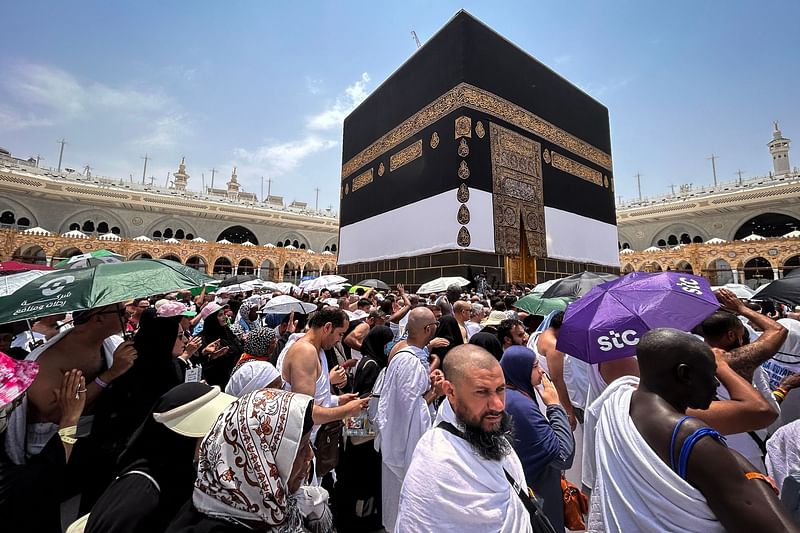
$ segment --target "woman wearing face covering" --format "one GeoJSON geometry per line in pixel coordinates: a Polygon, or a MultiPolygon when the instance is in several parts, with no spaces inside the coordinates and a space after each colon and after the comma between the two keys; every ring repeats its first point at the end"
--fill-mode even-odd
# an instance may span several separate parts
{"type": "Polygon", "coordinates": [[[464,343],[460,327],[456,319],[451,315],[444,315],[439,320],[439,324],[436,332],[435,337],[443,338],[449,341],[449,345],[433,348],[432,353],[440,358],[440,363],[439,367],[442,368],[447,353],[453,348],[464,343]]]}
{"type": "Polygon", "coordinates": [[[571,468],[574,454],[574,440],[565,409],[560,405],[557,392],[552,382],[538,364],[538,359],[533,351],[523,346],[512,346],[505,351],[500,362],[506,381],[506,410],[512,417],[514,425],[514,437],[513,446],[523,466],[527,483],[544,501],[543,506],[545,514],[557,531],[564,531],[564,516],[561,485],[561,471],[571,468]],[[538,406],[535,387],[541,383],[543,387],[540,396],[547,409],[547,417],[543,415],[538,406]]]}
{"type": "Polygon", "coordinates": [[[167,533],[226,533],[258,531],[276,533],[333,532],[332,518],[327,505],[328,492],[320,487],[302,486],[309,474],[313,455],[310,438],[313,422],[311,417],[313,400],[310,396],[271,389],[264,389],[246,395],[231,404],[218,418],[200,445],[198,472],[191,499],[181,510],[167,529],[167,533]]]}
{"type": "Polygon", "coordinates": [[[119,460],[119,476],[105,491],[94,506],[84,531],[88,533],[126,533],[163,531],[180,508],[191,496],[196,473],[194,459],[199,440],[210,429],[218,415],[236,398],[220,392],[219,388],[199,383],[183,383],[164,394],[154,406],[152,416],[148,417],[135,433],[119,460]]]}
{"type": "Polygon", "coordinates": [[[76,451],[75,458],[78,464],[87,465],[86,471],[80,474],[89,480],[82,494],[80,509],[82,513],[89,512],[96,500],[114,478],[117,460],[135,431],[150,414],[152,407],[161,396],[184,380],[175,364],[174,358],[183,351],[183,336],[179,325],[180,317],[163,318],[157,317],[146,319],[142,317],[139,329],[134,338],[134,346],[138,355],[130,370],[117,379],[98,399],[91,433],[76,451]]]}
{"type": "Polygon", "coordinates": [[[203,329],[201,334],[203,339],[204,345],[199,361],[202,365],[203,380],[212,385],[217,385],[224,389],[227,384],[233,369],[243,352],[243,348],[238,338],[229,327],[226,312],[228,307],[221,307],[207,316],[204,321],[203,329]]]}
{"type": "MultiPolygon", "coordinates": [[[[338,530],[355,533],[376,531],[382,529],[381,494],[381,457],[374,447],[373,439],[346,437],[336,470],[337,475],[336,488],[336,525],[338,530]]],[[[392,330],[386,326],[377,326],[372,328],[363,341],[361,350],[362,358],[356,367],[353,383],[354,391],[360,395],[368,395],[371,391],[380,371],[387,366],[390,343],[394,337],[392,330]]]]}

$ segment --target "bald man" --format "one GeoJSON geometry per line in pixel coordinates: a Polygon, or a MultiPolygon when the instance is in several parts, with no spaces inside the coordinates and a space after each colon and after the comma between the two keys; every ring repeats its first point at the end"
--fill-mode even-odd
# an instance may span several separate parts
{"type": "Polygon", "coordinates": [[[395,353],[391,359],[387,368],[378,400],[378,411],[375,422],[377,427],[376,448],[381,452],[382,466],[382,515],[384,528],[391,533],[395,529],[400,492],[416,443],[430,427],[433,418],[430,403],[441,394],[441,384],[443,377],[440,370],[430,371],[427,352],[423,349],[436,332],[437,323],[432,312],[426,307],[417,307],[409,313],[408,329],[409,334],[406,346],[395,353]]]}
{"type": "Polygon", "coordinates": [[[468,343],[470,336],[466,327],[466,322],[470,319],[472,312],[472,308],[470,303],[462,300],[458,300],[453,305],[453,315],[458,323],[464,344],[468,343]]]}
{"type": "Polygon", "coordinates": [[[523,533],[532,531],[529,515],[518,493],[507,476],[511,477],[519,487],[527,486],[522,466],[511,444],[510,418],[505,411],[505,378],[499,363],[490,353],[478,346],[467,344],[455,347],[449,352],[444,364],[445,379],[443,386],[447,398],[441,405],[433,427],[418,442],[402,488],[396,531],[400,533],[454,532],[463,533],[495,531],[506,533],[523,533]]]}
{"type": "Polygon", "coordinates": [[[723,352],[716,358],[708,346],[690,334],[671,329],[656,329],[646,334],[636,348],[641,376],[637,386],[628,379],[616,380],[606,391],[596,431],[596,449],[597,471],[592,495],[594,512],[590,512],[588,530],[625,531],[797,531],[775,495],[770,482],[739,454],[727,448],[719,434],[697,418],[685,416],[688,409],[705,410],[710,406],[717,387],[718,366],[727,366],[723,352]]]}

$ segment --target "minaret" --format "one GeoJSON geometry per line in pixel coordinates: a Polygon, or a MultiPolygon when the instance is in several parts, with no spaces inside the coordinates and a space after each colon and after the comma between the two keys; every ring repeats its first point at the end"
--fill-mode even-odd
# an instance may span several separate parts
{"type": "Polygon", "coordinates": [[[234,197],[238,196],[240,186],[237,179],[236,168],[234,166],[230,181],[227,184],[227,192],[229,197],[234,197]]]}
{"type": "Polygon", "coordinates": [[[774,124],[773,138],[768,144],[769,150],[773,160],[774,174],[778,176],[790,173],[789,150],[790,140],[783,137],[776,120],[774,124]]]}
{"type": "Polygon", "coordinates": [[[185,160],[183,156],[177,172],[173,174],[174,178],[174,187],[176,190],[185,191],[189,177],[190,176],[186,173],[185,160]]]}

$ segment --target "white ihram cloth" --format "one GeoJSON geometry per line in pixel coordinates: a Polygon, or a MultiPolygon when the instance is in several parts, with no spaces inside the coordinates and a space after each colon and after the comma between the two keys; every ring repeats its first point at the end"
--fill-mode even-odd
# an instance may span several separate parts
{"type": "MultiPolygon", "coordinates": [[[[12,412],[6,434],[5,445],[7,454],[14,464],[25,464],[28,456],[39,454],[50,439],[58,430],[58,424],[43,422],[28,425],[27,420],[28,397],[24,395],[21,404],[12,412]]],[[[121,336],[113,335],[105,339],[102,345],[102,353],[107,369],[113,365],[113,354],[117,348],[124,340],[121,336]]],[[[35,361],[47,350],[55,345],[74,329],[70,328],[62,331],[29,354],[24,360],[35,361]]]]}
{"type": "Polygon", "coordinates": [[[767,472],[781,489],[786,478],[793,473],[800,471],[800,420],[796,420],[778,429],[766,443],[767,450],[766,463],[767,472]]]}
{"type": "Polygon", "coordinates": [[[587,530],[591,532],[672,531],[709,533],[725,531],[709,507],[702,493],[678,476],[652,449],[637,430],[630,416],[630,403],[635,387],[620,378],[613,382],[605,391],[595,434],[596,472],[587,530]]]}
{"type": "Polygon", "coordinates": [[[407,473],[400,499],[400,509],[395,532],[400,533],[483,533],[487,532],[516,533],[532,532],[529,515],[518,495],[505,476],[504,469],[524,488],[528,485],[519,459],[513,450],[499,462],[481,458],[467,441],[435,426],[443,420],[459,426],[449,401],[445,400],[440,407],[434,426],[420,440],[407,473]]]}
{"type": "Polygon", "coordinates": [[[376,418],[377,434],[374,445],[376,450],[381,451],[382,461],[382,514],[384,527],[390,532],[394,530],[402,484],[417,442],[431,426],[432,419],[430,410],[423,396],[430,387],[430,379],[428,370],[419,358],[410,349],[404,349],[397,352],[387,367],[379,400],[376,418]]]}

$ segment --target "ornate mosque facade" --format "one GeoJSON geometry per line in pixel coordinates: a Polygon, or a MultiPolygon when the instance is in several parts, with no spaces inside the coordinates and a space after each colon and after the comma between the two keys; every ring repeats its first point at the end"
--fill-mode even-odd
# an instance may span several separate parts
{"type": "Polygon", "coordinates": [[[783,276],[800,265],[800,171],[790,166],[789,154],[790,142],[775,123],[772,138],[767,145],[773,162],[773,170],[765,176],[718,184],[708,188],[682,187],[674,194],[624,203],[617,206],[617,217],[621,268],[622,272],[678,270],[708,277],[714,286],[729,283],[742,283],[753,287],[783,276]]]}
{"type": "Polygon", "coordinates": [[[256,196],[241,189],[235,167],[225,189],[208,187],[200,193],[187,188],[190,177],[183,159],[169,187],[164,188],[67,170],[61,172],[37,167],[35,159],[18,159],[0,147],[0,259],[49,264],[74,255],[100,249],[110,250],[129,258],[169,258],[219,277],[240,273],[258,274],[264,279],[295,281],[304,276],[335,272],[338,243],[338,218],[331,210],[317,211],[298,201],[285,205],[283,197],[273,196],[259,202],[256,196]]]}

